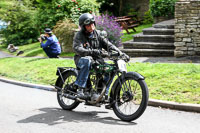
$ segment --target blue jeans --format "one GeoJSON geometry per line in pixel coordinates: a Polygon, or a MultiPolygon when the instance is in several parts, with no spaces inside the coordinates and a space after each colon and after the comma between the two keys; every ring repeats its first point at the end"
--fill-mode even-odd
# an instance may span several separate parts
{"type": "Polygon", "coordinates": [[[80,70],[78,73],[77,80],[76,78],[75,85],[76,85],[82,88],[86,88],[86,84],[88,79],[90,68],[91,70],[92,61],[92,57],[88,56],[84,57],[81,57],[78,62],[77,66],[80,70]]]}
{"type": "Polygon", "coordinates": [[[58,55],[60,54],[53,53],[51,49],[49,48],[43,48],[44,51],[49,58],[58,58],[58,55]]]}
{"type": "MultiPolygon", "coordinates": [[[[77,66],[80,70],[78,73],[77,80],[76,78],[75,85],[76,85],[82,88],[86,88],[86,86],[88,78],[92,63],[92,59],[93,61],[92,57],[88,56],[84,57],[81,57],[78,62],[77,66]]],[[[104,80],[106,83],[109,79],[109,75],[107,73],[104,78],[104,80]]],[[[106,94],[108,94],[108,89],[109,91],[110,84],[109,84],[106,89],[106,94]]]]}

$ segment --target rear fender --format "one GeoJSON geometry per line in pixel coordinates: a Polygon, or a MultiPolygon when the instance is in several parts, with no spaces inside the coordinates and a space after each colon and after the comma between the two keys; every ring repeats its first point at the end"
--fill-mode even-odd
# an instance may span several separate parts
{"type": "Polygon", "coordinates": [[[58,67],[57,70],[56,74],[58,77],[56,81],[55,86],[61,87],[59,85],[60,82],[64,83],[64,77],[63,79],[64,75],[65,75],[69,72],[75,72],[78,76],[78,72],[76,68],[68,67],[58,67]]]}

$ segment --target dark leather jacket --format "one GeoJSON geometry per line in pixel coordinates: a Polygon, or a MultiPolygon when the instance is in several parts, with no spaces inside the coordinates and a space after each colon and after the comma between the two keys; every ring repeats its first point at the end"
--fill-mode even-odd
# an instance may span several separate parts
{"type": "Polygon", "coordinates": [[[105,49],[106,51],[111,48],[117,51],[119,51],[119,49],[108,41],[107,39],[100,35],[100,31],[99,30],[95,30],[93,31],[93,35],[94,36],[90,37],[83,32],[81,31],[77,32],[75,36],[74,35],[73,44],[73,48],[75,52],[74,61],[75,59],[75,62],[76,66],[80,58],[86,56],[90,56],[94,57],[93,53],[92,55],[92,50],[95,49],[96,49],[100,50],[105,49]]]}

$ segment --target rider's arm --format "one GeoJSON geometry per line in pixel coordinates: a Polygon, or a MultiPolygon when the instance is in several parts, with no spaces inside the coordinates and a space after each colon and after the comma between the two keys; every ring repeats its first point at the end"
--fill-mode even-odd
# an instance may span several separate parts
{"type": "Polygon", "coordinates": [[[111,50],[113,50],[119,52],[120,55],[122,53],[116,46],[111,43],[108,39],[101,36],[99,36],[100,43],[101,43],[103,47],[106,51],[111,50]]]}
{"type": "Polygon", "coordinates": [[[46,42],[45,43],[41,42],[41,46],[42,48],[46,48],[51,45],[53,40],[51,39],[53,38],[48,38],[46,42]]]}
{"type": "Polygon", "coordinates": [[[90,55],[91,55],[92,51],[89,49],[87,49],[82,46],[84,46],[84,42],[83,44],[84,40],[83,37],[79,34],[81,33],[77,33],[74,38],[73,41],[73,48],[77,55],[85,56],[90,55]]]}

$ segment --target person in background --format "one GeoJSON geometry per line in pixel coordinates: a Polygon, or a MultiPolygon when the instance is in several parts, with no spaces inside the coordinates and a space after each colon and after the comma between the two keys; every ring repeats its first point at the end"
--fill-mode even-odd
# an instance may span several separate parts
{"type": "Polygon", "coordinates": [[[39,40],[41,44],[41,49],[42,47],[44,51],[49,58],[60,58],[58,57],[61,53],[61,47],[59,42],[56,36],[53,34],[51,29],[50,28],[46,28],[44,31],[45,34],[40,35],[40,36],[39,40]],[[44,44],[43,41],[44,41],[46,40],[46,41],[44,44]]]}

